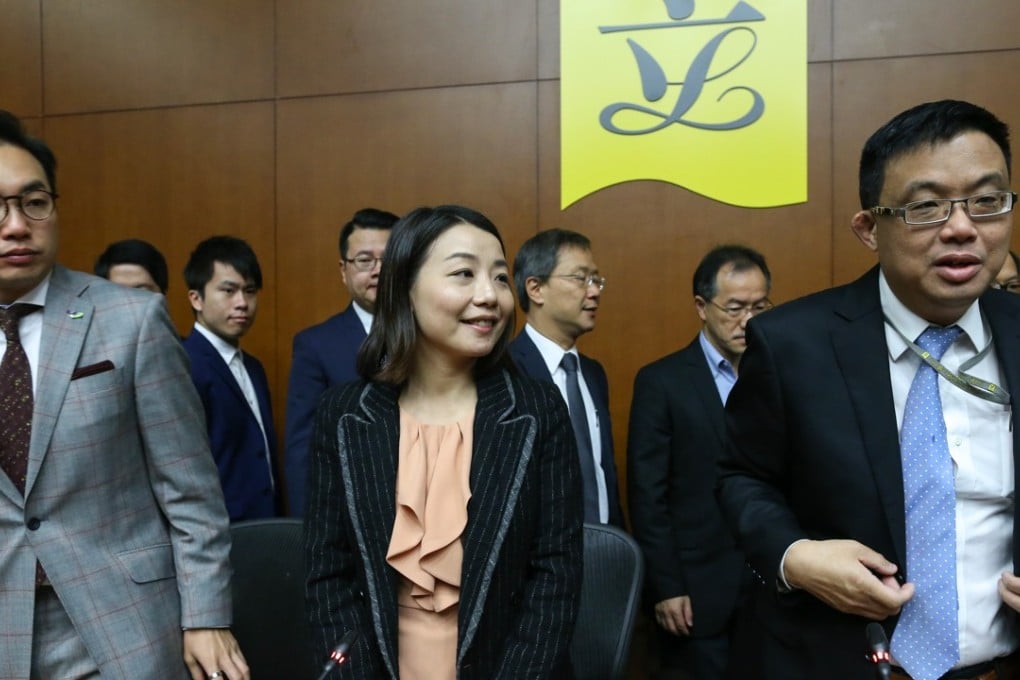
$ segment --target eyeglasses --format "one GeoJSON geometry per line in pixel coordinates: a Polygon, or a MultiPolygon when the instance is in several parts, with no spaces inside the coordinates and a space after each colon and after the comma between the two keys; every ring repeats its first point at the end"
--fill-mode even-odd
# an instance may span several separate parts
{"type": "Polygon", "coordinates": [[[26,218],[36,221],[44,220],[53,214],[55,207],[55,201],[58,195],[48,191],[39,189],[29,191],[16,195],[0,196],[0,223],[4,222],[10,213],[8,206],[10,201],[14,200],[20,211],[26,218]]]}
{"type": "Polygon", "coordinates": [[[1013,278],[1001,283],[993,280],[989,287],[996,289],[1003,290],[1013,293],[1020,293],[1020,279],[1013,278]]]}
{"type": "Polygon", "coordinates": [[[938,226],[948,221],[954,204],[962,203],[967,213],[971,218],[978,219],[995,217],[1010,212],[1013,208],[1017,197],[1016,193],[1008,191],[996,191],[958,199],[929,199],[911,202],[899,208],[877,207],[870,208],[870,212],[876,215],[901,217],[906,224],[917,226],[938,226]]]}
{"type": "Polygon", "coordinates": [[[606,277],[595,274],[588,275],[578,274],[570,274],[566,275],[554,275],[558,278],[568,279],[573,280],[581,284],[586,288],[590,287],[594,285],[601,291],[604,289],[606,282],[606,277]]]}
{"type": "Polygon", "coordinates": [[[773,303],[766,298],[756,302],[747,304],[734,304],[723,306],[711,300],[706,301],[725,313],[729,317],[734,320],[743,318],[747,315],[755,316],[773,308],[773,303]]]}
{"type": "Polygon", "coordinates": [[[377,263],[381,263],[384,259],[381,257],[373,257],[369,255],[359,255],[352,259],[344,258],[345,262],[352,264],[355,269],[360,272],[369,272],[373,270],[377,263]]]}

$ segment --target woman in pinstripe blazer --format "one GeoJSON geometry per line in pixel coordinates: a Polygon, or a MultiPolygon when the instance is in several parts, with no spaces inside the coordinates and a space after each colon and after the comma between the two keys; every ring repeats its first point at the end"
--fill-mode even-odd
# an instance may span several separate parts
{"type": "Polygon", "coordinates": [[[340,674],[349,678],[408,677],[413,666],[397,647],[403,639],[407,656],[415,641],[398,604],[404,577],[388,559],[398,508],[398,460],[404,455],[402,418],[428,423],[469,422],[470,462],[466,469],[466,516],[455,553],[462,549],[455,620],[455,646],[429,660],[460,678],[570,677],[569,646],[577,613],[582,569],[582,504],[576,449],[566,408],[555,388],[517,375],[505,351],[514,328],[513,293],[502,242],[494,225],[478,212],[454,205],[413,210],[394,226],[381,272],[376,321],[359,357],[359,372],[366,379],[330,390],[319,405],[313,437],[305,547],[308,607],[318,661],[325,658],[345,632],[354,628],[361,634],[340,674]]]}

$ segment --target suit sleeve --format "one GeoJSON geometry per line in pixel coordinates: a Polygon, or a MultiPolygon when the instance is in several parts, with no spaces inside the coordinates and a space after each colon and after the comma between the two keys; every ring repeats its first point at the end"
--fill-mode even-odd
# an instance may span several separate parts
{"type": "Polygon", "coordinates": [[[231,624],[231,605],[228,520],[218,474],[210,453],[202,408],[193,385],[186,357],[161,296],[153,296],[144,311],[136,347],[134,384],[137,415],[153,493],[169,524],[180,597],[183,628],[225,627],[231,624]]]}
{"type": "Polygon", "coordinates": [[[542,510],[530,550],[528,577],[523,590],[519,617],[502,659],[497,667],[497,678],[549,677],[568,653],[580,602],[580,589],[583,573],[583,508],[580,472],[575,440],[565,405],[553,386],[543,391],[546,427],[540,428],[535,447],[542,510]]]}
{"type": "Polygon", "coordinates": [[[300,333],[294,337],[286,406],[285,435],[285,469],[290,516],[304,516],[307,490],[311,434],[316,408],[323,393],[328,388],[328,380],[306,334],[300,333]]]}
{"type": "Polygon", "coordinates": [[[793,464],[787,427],[785,396],[778,369],[767,340],[758,323],[749,323],[747,329],[748,347],[741,360],[739,378],[727,401],[726,417],[729,440],[726,452],[720,462],[720,478],[717,490],[722,511],[754,570],[770,583],[776,578],[782,555],[794,541],[808,537],[789,506],[789,466],[793,464]]]}
{"type": "Polygon", "coordinates": [[[682,436],[674,432],[668,408],[668,394],[663,383],[663,376],[653,368],[647,367],[639,371],[635,380],[628,432],[627,464],[628,468],[628,498],[633,535],[641,546],[647,562],[646,585],[654,602],[689,594],[679,559],[680,551],[674,539],[674,524],[671,514],[670,491],[669,484],[674,436],[682,436]]]}
{"type": "Polygon", "coordinates": [[[337,426],[343,411],[342,400],[332,391],[317,412],[313,429],[304,540],[307,612],[313,637],[314,661],[319,664],[326,659],[335,645],[348,630],[355,629],[361,633],[348,662],[341,667],[338,677],[360,678],[381,677],[381,668],[377,668],[379,654],[375,646],[372,620],[359,585],[359,554],[357,544],[351,535],[347,518],[347,496],[344,486],[337,441],[337,426]]]}

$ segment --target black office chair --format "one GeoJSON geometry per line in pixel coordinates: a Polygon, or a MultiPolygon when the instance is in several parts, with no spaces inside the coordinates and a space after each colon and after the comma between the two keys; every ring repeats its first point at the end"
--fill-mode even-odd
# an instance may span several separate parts
{"type": "Polygon", "coordinates": [[[233,632],[239,643],[254,678],[306,680],[317,678],[319,670],[311,658],[311,648],[305,609],[302,531],[303,523],[300,518],[275,518],[241,522],[231,525],[232,546],[231,557],[234,574],[232,583],[233,603],[233,632]]]}
{"type": "Polygon", "coordinates": [[[637,543],[624,531],[608,525],[584,524],[584,579],[582,584],[580,610],[571,648],[571,660],[576,677],[580,680],[622,680],[626,671],[634,623],[639,605],[644,572],[643,556],[637,543]]]}

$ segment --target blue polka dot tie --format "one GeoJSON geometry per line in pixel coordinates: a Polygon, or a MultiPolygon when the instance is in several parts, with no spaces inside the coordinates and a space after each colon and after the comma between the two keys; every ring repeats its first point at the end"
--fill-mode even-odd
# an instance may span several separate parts
{"type": "MultiPolygon", "coordinates": [[[[949,451],[936,371],[922,360],[909,391],[905,406],[900,438],[904,488],[906,527],[907,578],[915,585],[915,595],[903,608],[892,638],[892,654],[915,680],[936,680],[959,660],[958,608],[956,578],[955,494],[953,463],[949,451]]],[[[938,360],[962,332],[958,326],[946,328],[929,327],[918,337],[917,344],[938,360]]]]}

